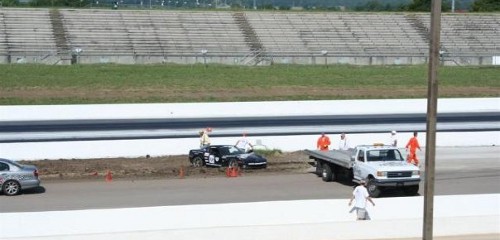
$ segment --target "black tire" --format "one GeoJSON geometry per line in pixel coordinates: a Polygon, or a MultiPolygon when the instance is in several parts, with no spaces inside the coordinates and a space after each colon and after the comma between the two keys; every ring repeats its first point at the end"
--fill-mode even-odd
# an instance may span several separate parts
{"type": "Polygon", "coordinates": [[[19,194],[21,190],[21,186],[20,185],[17,181],[11,180],[7,180],[3,185],[2,189],[3,193],[7,196],[13,196],[19,194]]]}
{"type": "Polygon", "coordinates": [[[329,164],[323,164],[322,167],[322,180],[326,182],[328,182],[333,181],[335,177],[331,167],[329,164]]]}
{"type": "Polygon", "coordinates": [[[419,185],[415,185],[413,186],[408,186],[403,188],[403,190],[405,194],[405,195],[410,196],[414,196],[418,194],[419,189],[419,185]]]}
{"type": "Polygon", "coordinates": [[[202,158],[198,156],[194,158],[192,162],[194,168],[195,167],[202,167],[204,164],[204,162],[202,158]]]}
{"type": "Polygon", "coordinates": [[[233,159],[229,161],[228,166],[228,167],[232,168],[236,168],[240,166],[239,165],[237,161],[238,160],[233,159]]]}
{"type": "Polygon", "coordinates": [[[369,179],[366,186],[370,197],[376,198],[380,196],[381,192],[381,191],[380,187],[376,186],[374,181],[373,179],[369,179]]]}
{"type": "Polygon", "coordinates": [[[318,177],[322,177],[322,166],[321,161],[317,160],[316,161],[316,165],[315,163],[316,167],[315,173],[318,177]]]}

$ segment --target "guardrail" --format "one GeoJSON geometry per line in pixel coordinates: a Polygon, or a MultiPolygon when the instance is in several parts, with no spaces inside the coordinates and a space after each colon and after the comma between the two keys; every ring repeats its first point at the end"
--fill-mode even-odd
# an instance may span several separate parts
{"type": "MultiPolygon", "coordinates": [[[[403,145],[411,136],[412,131],[419,131],[420,145],[425,145],[425,124],[423,120],[426,110],[426,99],[397,99],[390,100],[297,101],[283,102],[201,103],[155,104],[115,104],[31,106],[0,106],[0,126],[20,124],[21,127],[46,123],[76,123],[81,122],[95,123],[94,128],[79,128],[78,124],[57,131],[49,125],[39,131],[1,131],[0,155],[7,158],[28,160],[53,159],[154,156],[186,154],[191,149],[199,147],[198,131],[205,127],[212,127],[213,131],[211,135],[213,144],[234,144],[242,133],[246,132],[250,141],[255,145],[287,151],[314,149],[318,135],[322,132],[329,134],[334,142],[338,133],[347,132],[352,145],[376,142],[388,142],[392,130],[398,131],[399,142],[403,145]],[[371,121],[371,117],[379,114],[387,116],[399,114],[410,116],[420,116],[420,122],[399,123],[392,121],[386,123],[371,121]],[[147,128],[135,127],[120,129],[112,128],[106,129],[104,125],[113,127],[124,121],[143,123],[147,120],[160,125],[147,128]],[[231,123],[235,116],[241,119],[275,119],[272,125],[248,121],[238,125],[231,123]],[[161,128],[162,122],[179,123],[182,119],[196,124],[180,128],[174,124],[161,128]],[[289,117],[296,117],[296,123],[292,126],[277,126],[287,124],[276,119],[285,119],[289,117]],[[351,122],[340,124],[330,119],[347,117],[351,122]],[[364,124],[354,124],[349,116],[362,119],[364,124]],[[309,125],[296,125],[303,119],[308,119],[312,121],[309,125]],[[230,126],[214,125],[218,120],[229,122],[230,126]],[[326,117],[323,122],[316,120],[318,116],[326,117]]],[[[477,98],[473,99],[439,99],[438,110],[439,114],[453,114],[459,112],[479,115],[491,112],[495,118],[487,117],[484,121],[463,123],[459,122],[438,123],[437,146],[483,146],[500,145],[498,133],[500,106],[500,98],[477,98]]]]}

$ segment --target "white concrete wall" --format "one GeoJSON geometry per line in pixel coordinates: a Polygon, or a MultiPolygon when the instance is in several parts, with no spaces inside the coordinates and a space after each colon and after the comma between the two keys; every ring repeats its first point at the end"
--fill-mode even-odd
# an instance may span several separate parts
{"type": "MultiPolygon", "coordinates": [[[[426,113],[426,99],[409,99],[397,100],[362,100],[316,101],[265,102],[221,103],[140,104],[62,105],[38,106],[0,106],[0,121],[64,120],[85,119],[123,119],[146,118],[190,118],[246,116],[281,116],[326,115],[373,114],[408,113],[426,113]]],[[[179,139],[159,139],[137,140],[54,142],[16,143],[0,143],[0,156],[16,160],[91,158],[157,156],[187,154],[189,150],[199,146],[199,138],[183,138],[179,139]]],[[[500,146],[500,132],[468,132],[464,133],[438,132],[436,139],[437,146],[500,146]]],[[[443,99],[439,101],[438,112],[444,113],[457,112],[487,112],[500,111],[500,98],[476,98],[474,99],[443,99]]],[[[287,136],[248,137],[253,144],[261,144],[270,149],[279,149],[283,151],[294,151],[314,148],[318,136],[312,135],[293,135],[287,136]]],[[[377,142],[387,143],[389,139],[389,133],[375,134],[347,134],[351,145],[366,144],[377,142]]],[[[226,137],[212,137],[212,144],[234,144],[238,138],[226,137]]],[[[398,133],[399,146],[404,146],[410,137],[412,133],[398,133]]],[[[425,132],[419,132],[420,145],[425,146],[425,132]]],[[[338,136],[330,136],[335,148],[339,137],[338,136]]]]}
{"type": "MultiPolygon", "coordinates": [[[[302,240],[333,239],[370,239],[419,237],[422,232],[423,197],[375,198],[376,207],[368,207],[372,220],[364,222],[355,221],[355,213],[349,213],[348,200],[307,200],[197,205],[152,207],[121,209],[104,209],[69,211],[13,213],[0,213],[0,239],[110,239],[185,239],[260,239],[298,239],[302,240]]],[[[436,196],[434,203],[434,236],[442,236],[476,234],[500,234],[500,194],[480,195],[436,196]]]]}
{"type": "MultiPolygon", "coordinates": [[[[0,106],[0,121],[29,121],[38,120],[113,119],[166,118],[248,117],[267,116],[301,116],[324,115],[379,114],[385,114],[426,113],[427,99],[393,99],[391,100],[362,100],[308,101],[245,102],[211,103],[180,103],[158,104],[100,104],[78,105],[38,105],[16,106],[0,106]]],[[[467,99],[438,99],[438,113],[464,112],[485,112],[500,111],[500,98],[471,98],[467,99]]]]}

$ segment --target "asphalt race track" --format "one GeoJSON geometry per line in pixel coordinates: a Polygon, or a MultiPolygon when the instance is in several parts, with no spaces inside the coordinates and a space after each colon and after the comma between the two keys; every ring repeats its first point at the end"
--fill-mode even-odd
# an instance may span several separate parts
{"type": "MultiPolygon", "coordinates": [[[[353,186],[349,183],[326,183],[311,173],[303,174],[264,176],[244,176],[237,178],[215,178],[193,179],[158,180],[98,182],[53,182],[41,183],[46,191],[28,192],[18,196],[8,197],[1,195],[0,212],[20,212],[115,208],[123,208],[172,205],[201,204],[289,200],[314,199],[348,199],[353,186]]],[[[500,193],[500,147],[470,147],[466,148],[437,148],[436,164],[435,191],[436,195],[476,194],[500,193]]],[[[380,197],[404,197],[402,192],[393,189],[380,197]]],[[[420,194],[424,192],[423,183],[421,183],[420,194]]]]}

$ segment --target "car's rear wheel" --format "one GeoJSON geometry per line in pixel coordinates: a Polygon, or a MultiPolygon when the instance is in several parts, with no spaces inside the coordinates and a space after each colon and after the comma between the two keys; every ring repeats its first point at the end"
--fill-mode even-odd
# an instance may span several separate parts
{"type": "Polygon", "coordinates": [[[237,160],[233,159],[232,161],[231,159],[228,165],[230,168],[237,168],[239,166],[237,160]]]}
{"type": "Polygon", "coordinates": [[[8,180],[3,184],[3,188],[2,190],[5,195],[10,196],[16,195],[20,193],[21,188],[20,184],[16,181],[12,180],[8,180]]]}
{"type": "Polygon", "coordinates": [[[202,167],[203,165],[203,159],[200,157],[195,157],[192,162],[193,166],[196,167],[202,167]]]}

